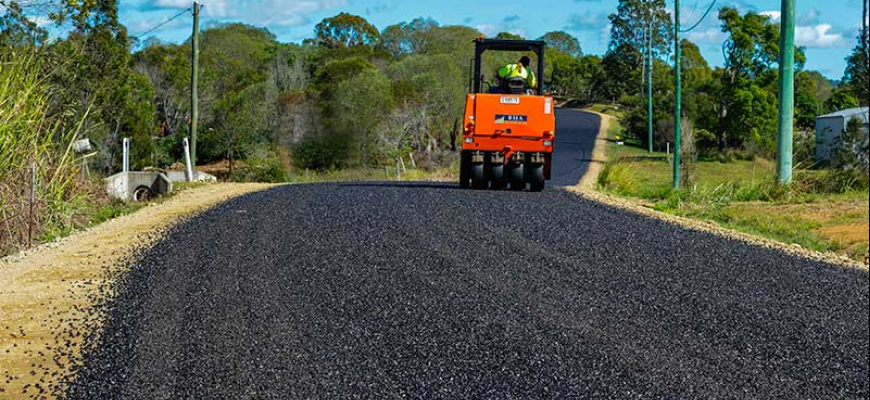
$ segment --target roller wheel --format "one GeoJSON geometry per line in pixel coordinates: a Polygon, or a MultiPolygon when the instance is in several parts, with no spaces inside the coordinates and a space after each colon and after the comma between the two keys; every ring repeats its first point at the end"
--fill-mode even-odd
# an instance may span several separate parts
{"type": "Polygon", "coordinates": [[[460,171],[459,186],[462,188],[466,188],[470,187],[471,175],[471,163],[470,154],[463,152],[461,154],[460,167],[460,171]]]}
{"type": "Polygon", "coordinates": [[[527,168],[529,168],[529,184],[531,192],[539,192],[543,190],[545,186],[544,171],[544,165],[532,165],[527,168]]]}
{"type": "Polygon", "coordinates": [[[510,174],[510,189],[514,191],[521,191],[525,189],[524,165],[511,163],[510,174]]]}
{"type": "Polygon", "coordinates": [[[473,163],[471,170],[471,175],[472,187],[476,189],[487,189],[487,180],[485,174],[484,163],[473,163]]]}
{"type": "Polygon", "coordinates": [[[505,166],[501,162],[496,164],[490,164],[490,173],[491,189],[495,190],[499,190],[503,189],[506,185],[505,176],[505,166]]]}

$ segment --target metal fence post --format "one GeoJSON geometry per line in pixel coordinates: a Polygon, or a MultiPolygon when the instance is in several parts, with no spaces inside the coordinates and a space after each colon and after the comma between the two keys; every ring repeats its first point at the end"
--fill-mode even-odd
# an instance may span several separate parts
{"type": "Polygon", "coordinates": [[[28,232],[28,247],[32,247],[32,239],[34,226],[36,193],[36,163],[32,161],[31,166],[31,184],[29,200],[28,232]]]}

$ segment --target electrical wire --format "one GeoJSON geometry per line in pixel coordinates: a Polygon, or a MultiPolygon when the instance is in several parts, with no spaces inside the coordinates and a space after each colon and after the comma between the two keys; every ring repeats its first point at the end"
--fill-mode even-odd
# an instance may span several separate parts
{"type": "Polygon", "coordinates": [[[707,10],[703,15],[700,20],[691,27],[687,29],[682,29],[681,28],[680,33],[685,33],[693,30],[699,26],[706,18],[712,10],[715,5],[717,2],[717,0],[713,0],[707,10]]]}
{"type": "Polygon", "coordinates": [[[132,37],[140,38],[148,34],[153,32],[169,23],[170,22],[180,17],[186,13],[190,12],[193,9],[188,8],[174,16],[146,31],[137,35],[135,35],[132,37]]]}

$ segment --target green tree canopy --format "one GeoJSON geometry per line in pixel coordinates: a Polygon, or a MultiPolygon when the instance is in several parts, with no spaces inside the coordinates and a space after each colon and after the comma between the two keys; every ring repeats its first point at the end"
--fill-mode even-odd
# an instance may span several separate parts
{"type": "Polygon", "coordinates": [[[555,50],[574,57],[577,57],[581,55],[581,48],[579,40],[575,37],[563,31],[554,31],[544,34],[539,40],[546,42],[548,47],[555,50]]]}
{"type": "Polygon", "coordinates": [[[333,17],[327,18],[316,25],[315,30],[315,39],[317,43],[328,48],[336,48],[362,46],[374,46],[378,44],[380,36],[379,32],[375,27],[362,17],[347,13],[341,13],[333,17]]]}
{"type": "Polygon", "coordinates": [[[495,39],[512,40],[524,40],[524,38],[520,35],[514,33],[508,32],[499,32],[495,37],[495,39]]]}

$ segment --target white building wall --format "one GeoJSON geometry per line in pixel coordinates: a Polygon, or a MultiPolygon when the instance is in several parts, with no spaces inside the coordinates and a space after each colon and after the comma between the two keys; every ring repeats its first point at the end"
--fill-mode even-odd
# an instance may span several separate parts
{"type": "Polygon", "coordinates": [[[843,117],[826,117],[816,119],[816,149],[815,154],[816,162],[820,164],[825,164],[830,163],[832,158],[831,149],[839,136],[845,129],[845,121],[843,117]]]}

